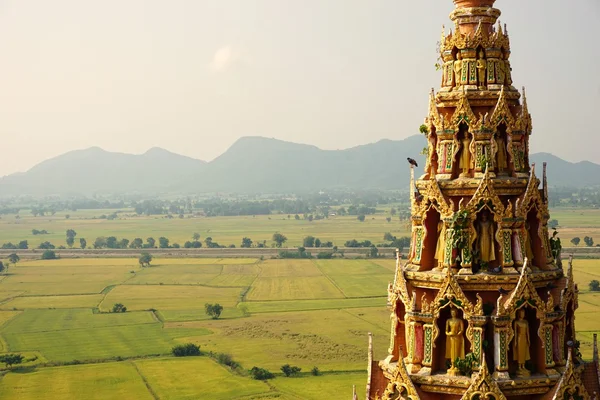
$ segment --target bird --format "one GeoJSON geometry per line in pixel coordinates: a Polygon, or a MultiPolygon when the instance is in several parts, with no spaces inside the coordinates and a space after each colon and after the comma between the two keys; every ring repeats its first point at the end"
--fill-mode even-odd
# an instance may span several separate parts
{"type": "Polygon", "coordinates": [[[415,189],[415,198],[417,202],[421,202],[424,197],[420,192],[416,186],[415,189]]]}
{"type": "Polygon", "coordinates": [[[569,340],[568,342],[567,340],[567,346],[572,348],[573,346],[574,348],[575,344],[573,341],[569,340]]]}
{"type": "Polygon", "coordinates": [[[499,266],[495,267],[492,270],[493,273],[500,273],[502,272],[502,268],[499,266]]]}
{"type": "Polygon", "coordinates": [[[505,295],[509,293],[510,292],[505,289],[501,287],[498,290],[500,294],[505,295]]]}
{"type": "Polygon", "coordinates": [[[417,161],[412,158],[408,157],[407,160],[411,166],[418,167],[418,165],[417,161]]]}

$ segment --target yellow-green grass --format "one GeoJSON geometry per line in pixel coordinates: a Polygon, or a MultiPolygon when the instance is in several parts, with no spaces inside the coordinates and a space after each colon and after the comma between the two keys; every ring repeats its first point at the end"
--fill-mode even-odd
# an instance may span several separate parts
{"type": "Polygon", "coordinates": [[[145,268],[127,281],[127,284],[158,284],[162,283],[167,284],[205,284],[221,274],[223,267],[220,265],[205,265],[183,264],[159,264],[161,265],[145,268]]]}
{"type": "Polygon", "coordinates": [[[323,273],[330,276],[349,275],[365,275],[369,276],[374,275],[394,275],[389,270],[369,260],[362,259],[360,260],[345,260],[341,262],[338,260],[316,260],[315,262],[323,273]]]}
{"type": "Polygon", "coordinates": [[[1,290],[3,287],[1,283],[0,284],[0,302],[3,302],[9,299],[11,299],[18,296],[23,293],[25,293],[23,291],[15,290],[1,290]]]}
{"type": "Polygon", "coordinates": [[[288,312],[295,311],[323,310],[330,309],[348,309],[370,307],[383,307],[386,305],[387,297],[371,297],[369,298],[327,299],[315,300],[296,300],[292,301],[288,300],[280,301],[252,301],[240,303],[238,307],[242,305],[247,306],[250,313],[288,312]]]}
{"type": "Polygon", "coordinates": [[[96,308],[105,295],[100,294],[94,294],[92,295],[77,295],[43,296],[37,296],[19,297],[0,305],[0,309],[21,309],[36,308],[41,309],[46,308],[96,308]]]}
{"type": "Polygon", "coordinates": [[[270,388],[266,383],[235,375],[210,359],[205,357],[193,357],[185,359],[167,359],[145,360],[135,362],[140,372],[146,379],[152,389],[160,399],[165,400],[207,399],[216,400],[228,400],[236,398],[246,398],[250,396],[269,392],[270,388]]]}
{"type": "Polygon", "coordinates": [[[306,371],[317,365],[321,370],[360,370],[366,367],[367,355],[366,351],[368,332],[374,332],[375,359],[384,358],[389,344],[389,327],[384,329],[342,310],[327,310],[286,313],[256,314],[249,318],[227,320],[187,322],[179,324],[183,328],[206,328],[213,332],[212,334],[185,338],[201,345],[204,350],[230,353],[239,362],[248,367],[255,365],[277,370],[282,365],[288,363],[299,366],[306,371]]]}
{"type": "Polygon", "coordinates": [[[151,312],[104,313],[100,314],[94,314],[92,310],[80,309],[61,309],[51,310],[29,309],[20,313],[9,321],[3,326],[2,334],[17,334],[31,332],[42,332],[88,329],[108,327],[147,324],[152,324],[157,323],[151,312]]]}
{"type": "Polygon", "coordinates": [[[297,277],[291,276],[283,277],[260,277],[255,280],[247,296],[247,300],[270,300],[311,299],[344,298],[343,293],[335,287],[328,278],[323,276],[301,276],[297,277]]]}
{"type": "Polygon", "coordinates": [[[267,260],[260,264],[260,277],[263,278],[288,277],[307,277],[322,276],[322,272],[317,267],[311,260],[301,259],[285,259],[281,260],[267,260]]]}
{"type": "MultiPolygon", "coordinates": [[[[104,265],[100,258],[94,266],[85,264],[79,265],[73,264],[71,260],[51,260],[42,265],[35,263],[24,263],[10,268],[10,275],[0,282],[0,290],[20,291],[30,295],[75,294],[81,294],[100,293],[105,287],[123,282],[132,276],[131,270],[139,268],[125,265],[104,265]]],[[[84,264],[87,260],[81,260],[84,264]]]]}
{"type": "Polygon", "coordinates": [[[199,286],[175,285],[121,285],[116,287],[107,294],[105,299],[100,305],[100,310],[105,311],[110,310],[115,303],[122,303],[130,310],[140,310],[157,309],[162,311],[166,310],[191,309],[204,309],[205,303],[218,303],[226,307],[233,307],[237,304],[242,288],[222,288],[199,286]]]}
{"type": "Polygon", "coordinates": [[[146,387],[143,381],[131,363],[117,363],[69,366],[38,369],[28,373],[20,373],[12,372],[3,377],[0,387],[0,398],[26,400],[53,399],[69,399],[106,400],[118,398],[122,399],[153,400],[153,397],[146,387]]]}
{"type": "Polygon", "coordinates": [[[50,361],[94,360],[115,357],[128,357],[169,353],[173,344],[172,336],[162,328],[160,323],[146,324],[63,330],[28,332],[7,332],[3,333],[8,346],[7,351],[15,352],[30,351],[39,351],[50,361]]]}
{"type": "Polygon", "coordinates": [[[22,260],[17,265],[18,268],[29,267],[44,267],[42,268],[52,267],[53,269],[60,268],[77,267],[75,268],[90,267],[94,267],[94,269],[86,269],[86,271],[97,271],[95,267],[139,267],[137,258],[133,258],[128,258],[66,258],[54,260],[22,260]]]}
{"type": "MultiPolygon", "coordinates": [[[[189,309],[180,310],[182,309],[171,310],[171,309],[157,311],[157,313],[160,317],[162,321],[168,322],[177,321],[197,321],[211,319],[212,317],[206,314],[204,307],[201,308],[189,309]]],[[[219,319],[224,319],[239,318],[244,316],[243,310],[238,307],[232,306],[228,306],[223,309],[219,319]]]]}
{"type": "Polygon", "coordinates": [[[383,330],[391,330],[390,312],[384,304],[379,307],[375,308],[367,308],[345,309],[346,312],[359,318],[383,330]]]}
{"type": "Polygon", "coordinates": [[[254,258],[177,258],[173,259],[167,258],[154,258],[152,264],[159,265],[165,264],[174,265],[190,265],[188,264],[197,265],[222,265],[226,264],[233,265],[238,265],[243,266],[249,264],[255,264],[258,260],[254,258]]]}
{"type": "Polygon", "coordinates": [[[393,280],[394,275],[391,273],[386,274],[372,275],[331,275],[330,277],[340,289],[346,297],[352,297],[387,296],[387,291],[388,283],[393,280]]]}
{"type": "Polygon", "coordinates": [[[281,232],[289,239],[285,244],[293,247],[302,246],[304,236],[312,235],[324,241],[330,241],[339,246],[343,246],[344,242],[352,239],[369,240],[375,243],[383,242],[383,233],[389,232],[398,237],[411,235],[407,224],[401,223],[395,218],[393,223],[388,223],[385,219],[389,214],[380,213],[369,217],[362,223],[354,216],[334,217],[310,222],[306,220],[287,219],[287,215],[215,217],[178,218],[170,219],[159,216],[131,216],[129,212],[119,214],[119,218],[113,220],[99,219],[90,219],[94,216],[107,215],[118,210],[85,210],[69,213],[71,218],[67,220],[64,213],[58,213],[54,216],[34,217],[27,212],[20,213],[20,220],[15,220],[13,215],[4,216],[0,222],[0,243],[28,240],[31,247],[37,247],[42,241],[49,241],[56,245],[65,245],[65,233],[67,229],[74,229],[77,233],[75,247],[79,247],[78,239],[84,237],[90,244],[99,236],[115,236],[128,239],[166,236],[173,243],[182,243],[191,239],[193,233],[198,232],[203,240],[210,235],[214,241],[225,245],[234,244],[239,247],[243,237],[249,237],[255,242],[265,241],[271,244],[273,232],[281,232]],[[48,230],[48,235],[32,235],[31,229],[48,230]]]}
{"type": "MultiPolygon", "coordinates": [[[[573,269],[575,282],[577,283],[578,287],[582,293],[589,291],[589,284],[591,280],[596,280],[600,281],[600,260],[592,259],[573,259],[573,269]]],[[[566,264],[563,260],[563,265],[566,266],[566,264]]]]}
{"type": "Polygon", "coordinates": [[[587,332],[577,332],[577,338],[580,342],[580,350],[584,359],[587,360],[591,360],[593,357],[593,333],[600,334],[600,331],[591,331],[587,332]]]}
{"type": "Polygon", "coordinates": [[[299,377],[287,378],[279,377],[270,382],[278,392],[295,396],[300,399],[307,400],[317,400],[340,399],[351,398],[353,385],[356,385],[357,393],[359,399],[365,398],[365,385],[367,376],[366,372],[342,373],[327,374],[320,376],[303,375],[299,377]]]}
{"type": "Polygon", "coordinates": [[[0,327],[4,325],[13,318],[20,314],[22,312],[20,311],[0,311],[0,327]]]}
{"type": "Polygon", "coordinates": [[[377,260],[373,260],[373,262],[395,273],[396,269],[396,259],[375,259],[377,260]]]}

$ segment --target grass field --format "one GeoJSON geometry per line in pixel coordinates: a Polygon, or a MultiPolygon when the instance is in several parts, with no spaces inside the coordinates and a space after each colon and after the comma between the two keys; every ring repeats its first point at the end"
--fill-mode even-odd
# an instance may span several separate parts
{"type": "MultiPolygon", "coordinates": [[[[389,342],[390,318],[386,305],[387,285],[394,277],[395,260],[270,260],[213,258],[209,259],[156,259],[150,268],[141,268],[134,259],[67,259],[52,261],[23,261],[10,267],[9,275],[0,281],[0,352],[19,352],[29,358],[28,368],[6,374],[0,381],[0,398],[42,398],[107,399],[111,398],[194,399],[201,393],[210,393],[210,399],[279,400],[317,400],[350,396],[353,383],[363,397],[366,378],[367,332],[373,332],[375,359],[385,358],[389,342]],[[303,372],[299,377],[285,378],[280,375],[267,385],[231,372],[208,357],[177,359],[168,356],[174,344],[194,342],[205,351],[229,353],[246,370],[256,365],[278,373],[280,366],[287,363],[301,367],[303,372]],[[212,320],[204,312],[204,304],[216,302],[225,307],[220,320],[212,320]],[[119,301],[128,307],[128,313],[116,314],[107,312],[119,301]],[[72,363],[75,359],[85,364],[70,366],[41,366],[46,363],[72,363]],[[315,365],[326,374],[316,377],[307,374],[315,365]]],[[[594,318],[600,311],[600,294],[588,291],[589,280],[600,279],[600,262],[593,260],[575,260],[575,273],[580,289],[577,323],[584,356],[590,358],[592,334],[600,331],[600,323],[594,318]]]]}

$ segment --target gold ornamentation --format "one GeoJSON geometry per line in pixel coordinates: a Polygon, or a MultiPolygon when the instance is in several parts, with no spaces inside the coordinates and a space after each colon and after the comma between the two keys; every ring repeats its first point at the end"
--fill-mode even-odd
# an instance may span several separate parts
{"type": "Polygon", "coordinates": [[[553,390],[554,396],[553,394],[552,399],[565,399],[580,398],[584,400],[591,400],[591,399],[584,386],[581,375],[583,367],[576,368],[573,359],[572,348],[569,348],[567,362],[565,370],[561,379],[553,390]]]}
{"type": "Polygon", "coordinates": [[[492,399],[499,400],[507,400],[505,396],[496,382],[489,373],[485,357],[482,357],[482,364],[478,373],[473,376],[471,384],[460,400],[492,399]]]}
{"type": "Polygon", "coordinates": [[[388,384],[381,399],[384,400],[395,400],[400,399],[419,400],[420,398],[414,385],[408,374],[404,361],[401,357],[398,362],[396,370],[395,370],[392,378],[388,384]]]}

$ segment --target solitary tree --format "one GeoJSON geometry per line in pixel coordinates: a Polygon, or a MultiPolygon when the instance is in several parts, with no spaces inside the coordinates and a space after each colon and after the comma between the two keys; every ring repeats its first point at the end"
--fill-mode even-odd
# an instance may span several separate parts
{"type": "Polygon", "coordinates": [[[591,237],[586,236],[585,238],[584,236],[584,242],[588,247],[592,247],[594,243],[593,238],[591,237]]]}
{"type": "Polygon", "coordinates": [[[4,272],[5,268],[5,266],[3,262],[1,260],[0,263],[0,273],[4,272]]]}
{"type": "Polygon", "coordinates": [[[248,237],[244,237],[242,240],[241,247],[244,248],[250,248],[252,245],[253,241],[249,238],[248,237]]]}
{"type": "Polygon", "coordinates": [[[315,247],[315,237],[311,236],[308,236],[303,239],[303,246],[306,247],[315,247]]]}
{"type": "Polygon", "coordinates": [[[199,240],[201,236],[199,233],[194,233],[192,237],[194,241],[199,241],[199,240]]]}
{"type": "Polygon", "coordinates": [[[275,243],[277,248],[278,247],[282,247],[283,244],[287,241],[287,237],[280,233],[274,233],[272,239],[275,243]]]}
{"type": "Polygon", "coordinates": [[[160,237],[159,240],[159,247],[162,248],[169,248],[169,239],[165,237],[160,237]]]}
{"type": "Polygon", "coordinates": [[[24,359],[24,357],[20,354],[2,354],[4,355],[0,355],[0,362],[1,362],[5,364],[7,368],[11,368],[13,364],[14,365],[17,364],[21,364],[24,359]]]}
{"type": "Polygon", "coordinates": [[[77,235],[75,231],[72,229],[68,229],[66,232],[66,242],[69,247],[72,248],[74,244],[75,236],[77,235]]]}
{"type": "Polygon", "coordinates": [[[553,219],[548,222],[548,227],[552,229],[554,229],[558,228],[559,224],[559,223],[557,219],[553,219]]]}
{"type": "Polygon", "coordinates": [[[79,240],[81,249],[85,249],[87,246],[87,242],[85,238],[80,238],[79,240]]]}
{"type": "Polygon", "coordinates": [[[578,246],[581,240],[579,237],[575,237],[571,239],[571,243],[576,246],[578,246]]]}
{"type": "Polygon", "coordinates": [[[153,258],[153,256],[152,255],[146,252],[142,252],[138,260],[139,264],[143,267],[147,266],[148,268],[153,258]]]}
{"type": "Polygon", "coordinates": [[[11,253],[8,257],[9,262],[14,265],[15,264],[16,264],[20,261],[20,257],[15,253],[11,253]]]}
{"type": "Polygon", "coordinates": [[[115,313],[123,313],[127,311],[127,307],[125,306],[121,303],[117,303],[113,305],[112,312],[115,313]]]}
{"type": "Polygon", "coordinates": [[[143,240],[140,238],[136,238],[130,243],[129,247],[131,248],[138,249],[143,247],[143,240]]]}
{"type": "Polygon", "coordinates": [[[589,287],[590,291],[600,291],[600,281],[596,280],[591,280],[589,283],[589,287]]]}
{"type": "Polygon", "coordinates": [[[296,366],[292,366],[288,364],[286,364],[281,367],[281,371],[283,372],[286,377],[294,376],[301,372],[301,368],[296,366]]]}
{"type": "Polygon", "coordinates": [[[213,319],[218,319],[220,316],[224,307],[217,303],[213,304],[206,303],[205,306],[205,313],[213,319]]]}
{"type": "Polygon", "coordinates": [[[358,215],[357,219],[361,222],[364,222],[365,220],[365,215],[361,214],[362,215],[358,215]]]}
{"type": "Polygon", "coordinates": [[[41,259],[44,260],[48,260],[55,259],[57,258],[56,253],[52,250],[45,250],[42,254],[41,259]]]}
{"type": "Polygon", "coordinates": [[[318,238],[316,238],[314,244],[314,246],[318,248],[321,247],[322,244],[320,239],[318,238]]]}
{"type": "Polygon", "coordinates": [[[153,237],[148,237],[146,240],[149,249],[150,248],[154,248],[155,246],[156,241],[155,240],[153,237]]]}

